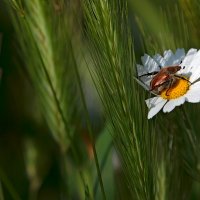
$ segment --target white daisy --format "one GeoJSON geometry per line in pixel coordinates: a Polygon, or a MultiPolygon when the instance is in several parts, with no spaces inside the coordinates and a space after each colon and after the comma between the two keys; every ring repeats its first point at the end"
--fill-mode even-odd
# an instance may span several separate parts
{"type": "Polygon", "coordinates": [[[149,109],[148,118],[149,119],[156,115],[163,107],[163,112],[169,112],[173,110],[176,106],[180,106],[182,104],[186,101],[188,102],[195,103],[200,102],[200,81],[197,80],[200,78],[200,50],[194,49],[189,50],[186,55],[184,49],[177,49],[175,55],[171,50],[165,51],[163,57],[158,54],[152,57],[146,54],[143,56],[141,58],[143,66],[141,65],[137,65],[138,76],[139,78],[138,82],[146,89],[150,91],[151,89],[150,83],[155,75],[143,75],[148,74],[154,72],[159,72],[163,68],[167,66],[181,66],[181,69],[175,74],[183,78],[176,78],[176,84],[166,87],[161,90],[158,95],[152,98],[146,100],[146,103],[149,109]]]}

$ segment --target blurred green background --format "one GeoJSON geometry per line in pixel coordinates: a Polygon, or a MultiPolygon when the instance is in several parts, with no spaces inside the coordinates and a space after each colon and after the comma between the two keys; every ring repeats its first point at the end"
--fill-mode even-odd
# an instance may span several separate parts
{"type": "MultiPolygon", "coordinates": [[[[20,36],[19,31],[12,17],[11,11],[5,0],[0,2],[0,68],[2,71],[0,83],[0,179],[1,193],[0,198],[7,200],[12,199],[48,200],[67,199],[87,199],[87,192],[93,187],[95,192],[94,199],[103,199],[101,193],[95,167],[94,157],[92,151],[92,144],[87,124],[87,118],[84,111],[84,106],[81,105],[81,95],[77,93],[77,84],[70,91],[69,96],[75,96],[71,112],[72,116],[69,120],[72,125],[72,129],[75,133],[72,137],[71,146],[74,146],[79,155],[77,164],[73,156],[73,148],[67,149],[67,157],[63,161],[62,152],[62,137],[57,140],[52,133],[51,119],[46,119],[40,105],[40,98],[38,98],[38,91],[33,84],[40,86],[40,82],[34,83],[27,66],[28,53],[25,57],[22,52],[23,46],[19,45],[24,35],[20,36]],[[79,173],[80,168],[83,173],[84,179],[87,183],[83,186],[79,173]],[[62,174],[67,172],[67,176],[62,174]]],[[[199,36],[200,16],[199,1],[183,0],[178,1],[170,0],[132,1],[128,1],[128,19],[131,31],[131,35],[134,39],[134,47],[136,62],[140,63],[140,57],[146,52],[152,55],[157,52],[160,53],[167,49],[183,48],[188,49],[192,47],[196,48],[200,47],[199,36]]],[[[108,199],[129,199],[129,192],[126,186],[124,175],[121,170],[121,164],[112,143],[112,138],[108,130],[108,124],[103,113],[102,105],[85,62],[80,55],[79,48],[83,51],[86,58],[90,51],[87,48],[88,39],[83,31],[86,25],[83,15],[82,1],[66,1],[66,12],[70,13],[70,17],[77,19],[78,17],[79,25],[75,20],[71,20],[72,35],[75,37],[73,44],[75,48],[75,57],[79,67],[80,77],[90,118],[90,123],[92,127],[100,165],[103,170],[102,174],[105,192],[108,199]]],[[[199,185],[195,180],[192,188],[182,187],[190,190],[189,197],[173,198],[176,199],[186,199],[188,198],[196,200],[200,198],[199,185]]],[[[59,60],[57,63],[62,62],[74,62],[67,60],[72,55],[66,51],[69,56],[68,57],[64,54],[59,57],[59,51],[55,60],[59,60]],[[67,61],[59,61],[60,58],[67,61]]],[[[76,80],[71,73],[66,75],[62,80],[69,79],[69,84],[73,85],[76,80]]],[[[57,0],[52,1],[58,13],[60,8],[57,0]]],[[[184,183],[191,180],[186,172],[183,172],[186,178],[184,183]]],[[[59,37],[55,31],[54,38],[59,37]]],[[[30,44],[25,42],[28,50],[30,44]]],[[[62,37],[60,41],[60,45],[62,42],[62,37]]]]}

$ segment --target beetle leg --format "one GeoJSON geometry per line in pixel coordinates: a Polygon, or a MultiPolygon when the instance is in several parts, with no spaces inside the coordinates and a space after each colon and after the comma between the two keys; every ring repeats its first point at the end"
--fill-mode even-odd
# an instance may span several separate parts
{"type": "Polygon", "coordinates": [[[170,81],[168,89],[167,89],[165,94],[167,95],[165,96],[169,96],[168,92],[169,92],[171,88],[174,83],[174,81],[175,81],[177,80],[173,78],[171,79],[170,80],[170,81]]]}
{"type": "Polygon", "coordinates": [[[174,76],[180,79],[181,79],[188,81],[191,85],[191,82],[187,79],[183,77],[176,74],[174,74],[174,76]]]}

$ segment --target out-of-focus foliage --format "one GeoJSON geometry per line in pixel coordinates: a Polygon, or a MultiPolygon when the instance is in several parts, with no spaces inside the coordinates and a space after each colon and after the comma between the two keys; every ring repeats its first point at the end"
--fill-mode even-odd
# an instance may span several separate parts
{"type": "Polygon", "coordinates": [[[43,114],[48,124],[55,139],[60,145],[64,152],[68,147],[74,131],[73,130],[72,122],[75,116],[76,110],[75,111],[76,93],[75,82],[73,80],[75,76],[72,68],[75,64],[72,55],[72,51],[69,36],[71,33],[70,22],[66,21],[69,17],[63,10],[65,9],[64,4],[60,1],[52,3],[45,1],[33,0],[35,1],[14,1],[14,4],[11,0],[10,4],[14,6],[14,9],[10,8],[10,11],[14,26],[20,39],[19,44],[20,54],[23,54],[24,61],[27,71],[30,76],[34,86],[35,87],[42,106],[43,114]],[[71,79],[66,79],[67,74],[71,79]],[[26,48],[28,44],[30,48],[26,48]]]}

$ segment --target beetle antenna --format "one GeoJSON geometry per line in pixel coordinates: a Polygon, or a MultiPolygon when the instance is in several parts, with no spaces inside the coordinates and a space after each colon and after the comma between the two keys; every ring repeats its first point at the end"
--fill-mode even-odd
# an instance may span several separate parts
{"type": "Polygon", "coordinates": [[[139,76],[137,77],[140,78],[144,76],[148,76],[155,75],[159,72],[158,71],[154,71],[154,72],[147,73],[139,76]]]}

